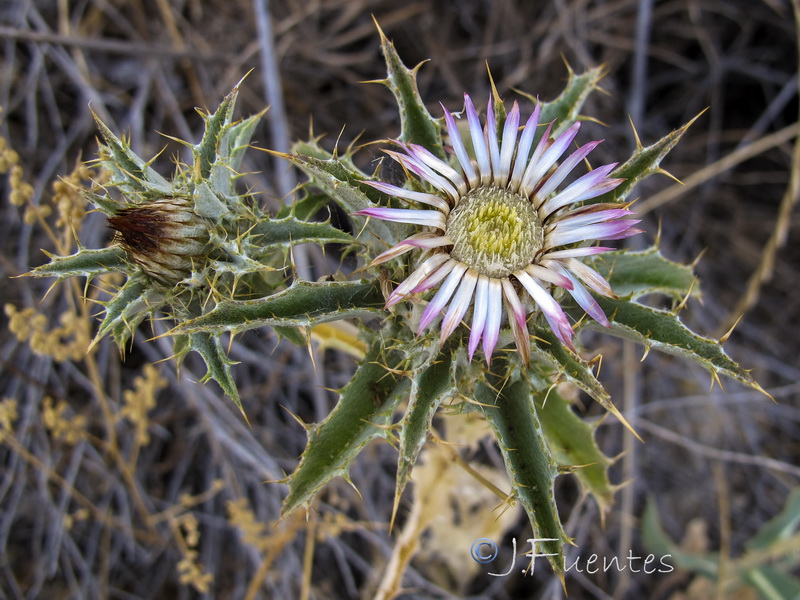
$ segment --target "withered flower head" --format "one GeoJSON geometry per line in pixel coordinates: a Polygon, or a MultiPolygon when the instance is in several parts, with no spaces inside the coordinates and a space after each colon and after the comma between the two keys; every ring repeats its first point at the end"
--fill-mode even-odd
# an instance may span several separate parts
{"type": "Polygon", "coordinates": [[[189,276],[193,268],[203,257],[208,236],[207,227],[193,209],[193,203],[190,198],[172,197],[145,204],[131,206],[121,210],[113,217],[109,217],[109,225],[118,232],[121,245],[135,262],[152,278],[166,285],[173,285],[189,276]]]}

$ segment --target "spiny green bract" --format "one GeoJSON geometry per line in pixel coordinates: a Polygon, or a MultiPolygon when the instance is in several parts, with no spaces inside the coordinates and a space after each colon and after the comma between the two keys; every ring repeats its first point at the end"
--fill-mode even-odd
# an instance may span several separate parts
{"type": "MultiPolygon", "coordinates": [[[[238,193],[236,183],[241,160],[263,112],[240,121],[233,120],[238,84],[213,114],[200,113],[205,122],[205,133],[197,145],[178,140],[192,149],[193,165],[179,165],[171,181],[164,178],[98,119],[97,124],[103,139],[99,162],[111,175],[103,194],[83,191],[90,201],[109,218],[109,226],[118,232],[111,247],[96,250],[80,247],[74,255],[63,257],[50,256],[52,261],[34,270],[31,275],[64,278],[81,275],[90,278],[117,271],[125,276],[125,281],[104,305],[105,313],[94,342],[109,334],[123,351],[136,327],[147,317],[165,316],[179,324],[213,312],[221,304],[236,312],[245,301],[269,296],[287,287],[289,247],[299,243],[353,243],[352,236],[325,223],[299,220],[292,210],[278,219],[263,213],[251,195],[238,193]]],[[[208,370],[204,379],[214,379],[241,409],[241,404],[228,359],[220,341],[221,331],[195,330],[174,336],[174,355],[178,364],[191,349],[200,353],[208,370]]]]}

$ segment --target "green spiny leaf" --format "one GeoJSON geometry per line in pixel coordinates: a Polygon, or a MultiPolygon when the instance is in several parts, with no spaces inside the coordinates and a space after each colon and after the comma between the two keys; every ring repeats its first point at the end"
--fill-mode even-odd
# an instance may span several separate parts
{"type": "Polygon", "coordinates": [[[308,343],[308,340],[302,329],[291,327],[281,327],[277,326],[272,328],[280,339],[286,339],[297,346],[305,347],[308,343]]]}
{"type": "MultiPolygon", "coordinates": [[[[619,337],[633,340],[655,349],[689,359],[705,368],[714,375],[721,373],[759,391],[764,391],[747,371],[726,355],[721,346],[717,341],[702,337],[694,333],[681,323],[679,317],[673,313],[631,302],[595,296],[598,302],[610,321],[611,328],[597,328],[619,337]]],[[[594,322],[587,319],[587,326],[595,328],[594,322]]]]}
{"type": "Polygon", "coordinates": [[[381,39],[381,48],[387,66],[388,74],[387,79],[382,81],[391,91],[394,95],[398,104],[401,120],[401,134],[398,139],[405,143],[414,143],[422,146],[443,160],[445,156],[441,136],[441,128],[438,122],[431,116],[420,97],[416,81],[417,71],[421,65],[411,70],[407,69],[399,57],[392,42],[383,33],[379,26],[378,29],[381,39]]]}
{"type": "Polygon", "coordinates": [[[164,194],[169,194],[171,189],[170,184],[142,159],[131,150],[127,143],[121,140],[100,120],[98,116],[94,115],[97,126],[106,144],[105,149],[101,147],[101,155],[104,160],[104,166],[111,171],[114,176],[114,183],[121,186],[124,192],[143,192],[148,190],[164,194]]]}
{"type": "MultiPolygon", "coordinates": [[[[199,216],[216,221],[231,212],[228,207],[213,191],[206,181],[201,180],[195,187],[194,192],[194,197],[195,211],[199,216]]],[[[229,171],[227,176],[231,177],[232,175],[229,171]]]]}
{"type": "Polygon", "coordinates": [[[591,493],[596,500],[602,513],[606,512],[613,502],[614,490],[608,479],[608,467],[612,461],[600,451],[594,438],[594,428],[578,417],[570,407],[569,402],[553,388],[547,391],[539,390],[534,393],[534,400],[548,446],[558,464],[563,467],[575,467],[573,473],[578,479],[584,492],[591,493]]]}
{"type": "Polygon", "coordinates": [[[60,279],[77,276],[90,276],[110,272],[127,272],[131,270],[130,264],[126,260],[126,252],[119,246],[111,246],[111,247],[95,250],[82,249],[69,256],[61,257],[46,253],[52,262],[39,266],[28,274],[35,277],[47,277],[54,276],[60,279]]]}
{"type": "Polygon", "coordinates": [[[107,216],[112,216],[116,215],[118,211],[128,206],[126,202],[121,202],[107,195],[103,196],[93,193],[89,190],[81,189],[80,192],[83,197],[94,205],[94,207],[107,216]]]}
{"type": "Polygon", "coordinates": [[[659,166],[662,160],[674,147],[697,118],[696,117],[645,149],[637,139],[637,147],[630,159],[610,173],[610,177],[626,179],[620,185],[613,190],[594,199],[590,202],[621,202],[625,200],[640,181],[655,173],[663,172],[659,166]]]}
{"type": "Polygon", "coordinates": [[[219,142],[225,125],[230,123],[238,93],[238,85],[226,96],[213,114],[203,115],[205,123],[205,131],[199,144],[194,147],[193,151],[195,158],[195,169],[199,180],[204,180],[209,177],[212,166],[216,160],[219,142]]]}
{"type": "Polygon", "coordinates": [[[190,343],[192,348],[200,354],[206,364],[207,372],[201,380],[201,383],[212,379],[218,383],[222,389],[233,401],[247,421],[235,382],[231,374],[230,366],[235,363],[228,358],[222,346],[219,336],[204,332],[197,332],[190,335],[190,343]]]}
{"type": "Polygon", "coordinates": [[[162,293],[153,288],[151,280],[142,272],[137,272],[126,281],[114,297],[105,304],[105,315],[96,335],[95,342],[110,333],[119,347],[123,349],[133,331],[143,319],[164,304],[165,300],[162,293]]]}
{"type": "Polygon", "coordinates": [[[309,440],[298,467],[288,480],[289,494],[283,503],[282,515],[288,514],[303,505],[307,505],[327,482],[337,476],[346,476],[348,467],[360,451],[368,442],[377,437],[384,437],[396,408],[407,392],[409,380],[400,378],[391,371],[400,367],[402,355],[396,352],[383,353],[380,342],[376,341],[369,348],[363,361],[346,387],[341,391],[338,403],[324,421],[309,429],[309,440]]]}
{"type": "MultiPolygon", "coordinates": [[[[557,120],[556,126],[553,135],[557,135],[572,125],[579,117],[581,108],[589,94],[597,88],[597,84],[603,76],[601,67],[597,67],[577,75],[569,68],[569,77],[566,87],[556,99],[550,102],[543,102],[540,115],[540,122],[545,123],[557,120]]],[[[535,97],[528,97],[535,101],[535,97]]]]}
{"type": "Polygon", "coordinates": [[[441,402],[454,394],[455,390],[450,372],[452,361],[448,350],[439,355],[438,360],[423,370],[412,379],[411,391],[407,410],[400,424],[400,443],[398,469],[396,481],[395,505],[396,507],[409,478],[411,471],[432,427],[432,420],[441,402]]]}
{"type": "Polygon", "coordinates": [[[337,243],[349,244],[355,242],[354,238],[349,234],[333,227],[330,223],[301,221],[291,216],[282,219],[268,218],[255,225],[250,233],[251,243],[263,251],[277,247],[283,246],[287,247],[292,245],[304,243],[314,243],[318,244],[337,243]]]}
{"type": "Polygon", "coordinates": [[[495,434],[502,453],[515,495],[522,504],[530,520],[535,538],[548,541],[539,542],[538,548],[542,554],[554,554],[548,558],[556,574],[563,577],[564,565],[563,543],[569,541],[561,525],[554,498],[554,481],[559,471],[551,457],[532,397],[530,386],[522,380],[502,381],[494,377],[490,383],[479,383],[475,388],[476,399],[483,405],[483,411],[495,434]]]}
{"type": "Polygon", "coordinates": [[[229,179],[231,172],[237,172],[241,164],[244,154],[248,147],[251,139],[256,127],[267,110],[258,113],[236,123],[232,124],[226,126],[220,140],[219,147],[219,156],[220,170],[227,168],[229,171],[229,179]]]}
{"type": "Polygon", "coordinates": [[[290,327],[309,326],[319,323],[346,318],[380,315],[384,300],[378,282],[308,282],[297,280],[287,289],[265,298],[251,301],[222,301],[205,315],[181,323],[169,332],[170,335],[203,331],[220,333],[228,330],[238,332],[264,326],[279,326],[290,327]]]}
{"type": "Polygon", "coordinates": [[[646,250],[637,252],[624,250],[611,251],[596,256],[587,262],[609,281],[614,292],[619,296],[637,299],[648,294],[657,293],[664,294],[679,301],[689,297],[700,298],[699,282],[690,266],[677,263],[666,259],[655,246],[646,250]]]}
{"type": "Polygon", "coordinates": [[[293,216],[302,221],[307,221],[328,205],[331,201],[331,198],[325,194],[312,192],[306,194],[301,198],[289,205],[283,205],[276,215],[276,218],[284,218],[289,216],[293,216]]]}
{"type": "Polygon", "coordinates": [[[609,395],[585,363],[565,349],[550,329],[532,325],[533,340],[532,351],[555,368],[557,372],[565,375],[567,379],[589,394],[606,410],[613,415],[626,427],[636,435],[626,420],[612,402],[609,395]]]}
{"type": "MultiPolygon", "coordinates": [[[[361,182],[356,174],[346,169],[344,165],[335,159],[325,160],[299,155],[276,153],[290,161],[307,174],[315,186],[324,192],[350,216],[357,211],[378,206],[389,206],[391,198],[361,182]]],[[[373,218],[369,232],[376,237],[368,236],[363,240],[371,249],[379,252],[397,243],[410,227],[373,218]]],[[[366,219],[362,217],[352,217],[357,227],[361,227],[366,219]]]]}

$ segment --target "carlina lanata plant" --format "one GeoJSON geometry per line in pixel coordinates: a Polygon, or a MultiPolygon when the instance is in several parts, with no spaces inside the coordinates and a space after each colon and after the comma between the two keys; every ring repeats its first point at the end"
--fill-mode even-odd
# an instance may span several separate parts
{"type": "Polygon", "coordinates": [[[314,326],[343,319],[359,319],[363,359],[329,415],[321,423],[306,425],[309,441],[296,470],[285,479],[289,489],[282,513],[309,506],[330,479],[347,476],[352,461],[372,439],[389,438],[399,450],[394,511],[440,407],[450,413],[476,413],[489,422],[507,466],[511,499],[524,506],[536,538],[552,540],[541,545],[555,572],[563,578],[565,536],[554,500],[554,482],[559,473],[571,473],[606,512],[616,491],[606,474],[610,461],[595,444],[593,425],[580,418],[556,386],[569,381],[627,425],[581,352],[580,331],[590,327],[695,361],[716,379],[722,374],[760,390],[749,374],[726,355],[719,342],[699,336],[683,326],[677,314],[687,297],[700,294],[692,268],[664,258],[656,246],[635,253],[597,244],[639,234],[628,196],[640,180],[656,172],[689,123],[646,148],[639,143],[627,161],[590,168],[581,166],[599,141],[572,147],[579,134],[581,106],[600,81],[599,68],[569,76],[565,90],[553,101],[506,105],[494,88],[483,119],[465,94],[465,129],[446,108],[441,119],[431,116],[417,91],[416,70],[404,66],[390,41],[380,34],[388,71],[385,81],[400,106],[401,132],[386,153],[403,168],[405,182],[388,184],[379,167],[373,174],[357,168],[352,151],[329,153],[314,139],[296,144],[291,153],[279,154],[309,176],[287,213],[268,218],[245,196],[237,195],[232,182],[256,116],[235,125],[231,118],[233,93],[207,121],[206,135],[194,153],[200,168],[180,170],[171,184],[160,179],[118,139],[101,126],[106,145],[102,155],[127,203],[93,197],[120,233],[119,243],[105,250],[79,252],[38,269],[36,275],[90,275],[112,268],[126,272],[129,280],[109,303],[98,336],[112,330],[123,344],[144,313],[165,312],[177,323],[170,332],[179,347],[200,349],[213,376],[230,395],[235,388],[218,345],[221,334],[268,326],[303,344],[314,326]],[[357,273],[340,272],[311,283],[279,270],[291,242],[342,243],[364,261],[357,273]],[[357,240],[325,223],[302,221],[332,202],[352,217],[357,240]],[[639,300],[656,293],[672,301],[672,310],[650,307],[639,300]],[[165,232],[152,241],[143,229],[165,232]]]}

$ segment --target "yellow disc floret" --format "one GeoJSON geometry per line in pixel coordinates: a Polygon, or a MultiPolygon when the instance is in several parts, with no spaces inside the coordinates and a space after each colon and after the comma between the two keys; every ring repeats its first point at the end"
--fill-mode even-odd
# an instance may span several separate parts
{"type": "Polygon", "coordinates": [[[543,228],[540,220],[529,200],[502,188],[482,187],[471,191],[463,197],[449,215],[447,223],[447,235],[455,242],[451,256],[481,274],[492,277],[505,277],[531,263],[543,244],[543,228]]]}

